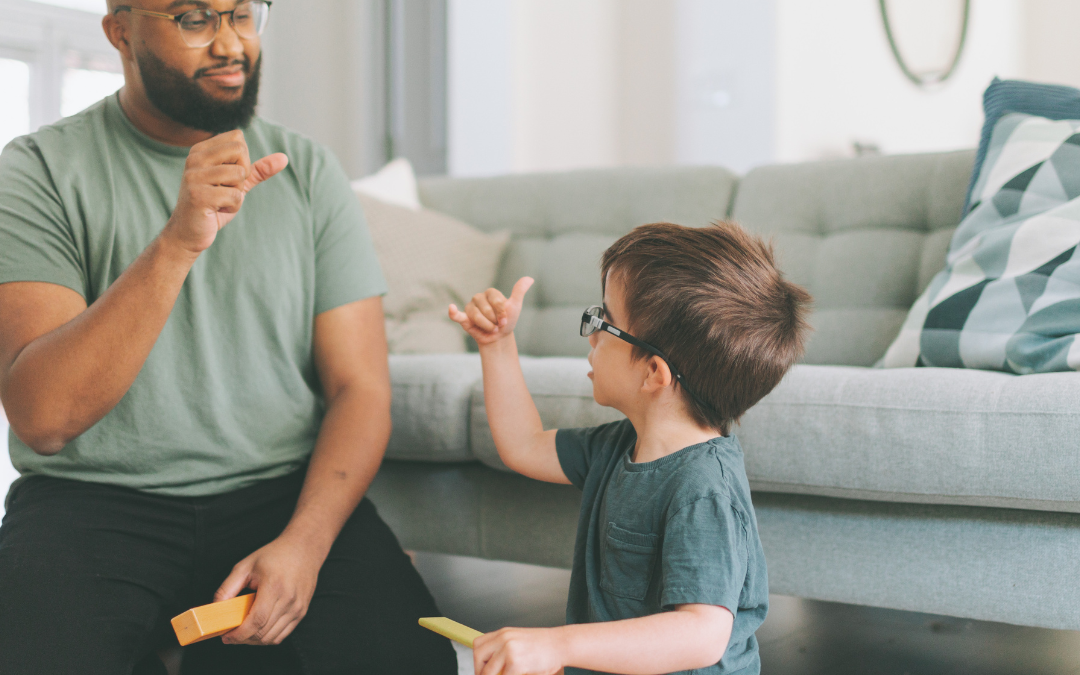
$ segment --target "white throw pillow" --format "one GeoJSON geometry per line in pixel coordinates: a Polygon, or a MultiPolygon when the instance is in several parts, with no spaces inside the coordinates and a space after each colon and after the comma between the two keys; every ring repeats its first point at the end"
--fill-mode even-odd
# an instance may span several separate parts
{"type": "Polygon", "coordinates": [[[399,158],[390,162],[377,172],[364,178],[353,181],[351,185],[354,191],[386,202],[414,210],[418,210],[422,208],[419,198],[415,173],[409,161],[404,158],[399,158]]]}
{"type": "Polygon", "coordinates": [[[358,193],[389,289],[383,300],[389,346],[392,353],[458,353],[466,351],[465,331],[447,317],[447,304],[455,303],[462,308],[474,294],[492,286],[504,251],[509,240],[509,232],[488,234],[448,215],[425,209],[414,210],[389,203],[358,193]]]}

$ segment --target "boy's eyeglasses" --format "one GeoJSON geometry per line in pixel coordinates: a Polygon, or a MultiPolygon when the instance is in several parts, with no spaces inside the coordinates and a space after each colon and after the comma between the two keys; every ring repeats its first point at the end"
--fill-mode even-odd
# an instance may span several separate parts
{"type": "Polygon", "coordinates": [[[229,15],[230,24],[239,37],[250,40],[261,35],[268,21],[270,0],[246,0],[237,4],[233,10],[222,12],[209,8],[195,9],[176,15],[145,10],[124,5],[116,7],[114,14],[124,11],[139,15],[173,20],[178,27],[183,41],[191,48],[201,48],[210,45],[217,38],[223,15],[229,15]]]}
{"type": "Polygon", "coordinates": [[[580,330],[581,337],[587,337],[599,330],[605,331],[662,359],[668,366],[675,380],[679,383],[695,402],[707,410],[715,413],[714,409],[692,392],[685,384],[683,376],[671,363],[665,354],[651,345],[617,328],[600,318],[604,313],[604,306],[597,305],[587,308],[582,316],[580,330]]]}

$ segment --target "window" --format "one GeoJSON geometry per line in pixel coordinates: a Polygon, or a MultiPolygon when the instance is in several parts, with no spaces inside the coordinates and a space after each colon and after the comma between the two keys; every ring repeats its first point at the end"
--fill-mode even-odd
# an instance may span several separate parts
{"type": "Polygon", "coordinates": [[[107,10],[106,0],[32,0],[44,4],[52,5],[85,11],[100,15],[104,15],[107,10]]]}
{"type": "MultiPolygon", "coordinates": [[[[113,92],[123,84],[119,58],[101,30],[101,18],[106,10],[105,0],[52,0],[48,3],[25,0],[0,0],[0,86],[0,148],[12,139],[81,110],[113,92]]],[[[3,500],[9,485],[18,476],[8,459],[8,424],[0,407],[0,514],[3,514],[3,500]]]]}
{"type": "Polygon", "coordinates": [[[65,117],[79,112],[119,89],[124,83],[123,75],[110,69],[110,63],[102,59],[88,58],[72,50],[67,56],[61,87],[61,98],[60,115],[65,117]]]}
{"type": "Polygon", "coordinates": [[[115,91],[124,83],[118,55],[103,34],[100,21],[106,10],[105,0],[0,0],[0,68],[0,147],[13,138],[78,112],[115,91]]]}
{"type": "Polygon", "coordinates": [[[0,58],[0,130],[0,147],[6,145],[12,138],[30,132],[29,104],[30,86],[30,68],[28,63],[16,59],[0,58]]]}

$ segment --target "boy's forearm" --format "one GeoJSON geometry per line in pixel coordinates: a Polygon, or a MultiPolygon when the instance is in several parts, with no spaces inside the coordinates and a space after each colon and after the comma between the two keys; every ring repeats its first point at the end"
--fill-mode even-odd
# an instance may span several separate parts
{"type": "Polygon", "coordinates": [[[520,364],[514,335],[510,334],[494,343],[479,347],[483,368],[483,379],[487,417],[497,449],[504,462],[520,453],[528,452],[537,436],[543,432],[543,425],[536,407],[526,385],[520,364]]]}
{"type": "Polygon", "coordinates": [[[569,625],[554,629],[562,632],[566,665],[590,670],[624,673],[628,675],[649,675],[702,668],[718,663],[726,650],[730,639],[733,617],[725,608],[701,606],[701,611],[678,610],[625,620],[569,625]]]}

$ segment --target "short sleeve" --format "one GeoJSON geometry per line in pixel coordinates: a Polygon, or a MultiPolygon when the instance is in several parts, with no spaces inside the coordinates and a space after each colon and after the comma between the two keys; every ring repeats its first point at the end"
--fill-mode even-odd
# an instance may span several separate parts
{"type": "Polygon", "coordinates": [[[633,427],[627,419],[594,427],[582,428],[558,429],[556,436],[556,450],[563,472],[573,485],[579,489],[583,489],[586,477],[590,469],[601,455],[607,456],[633,442],[636,437],[633,427]]]}
{"type": "Polygon", "coordinates": [[[748,570],[747,532],[742,518],[725,495],[709,495],[692,502],[671,515],[665,525],[661,557],[661,605],[666,608],[679,604],[696,603],[723,606],[736,615],[748,570]]]}
{"type": "Polygon", "coordinates": [[[0,155],[0,283],[24,281],[53,283],[67,287],[86,297],[86,285],[81,255],[60,197],[44,159],[31,138],[23,137],[9,143],[0,155]]]}
{"type": "Polygon", "coordinates": [[[311,198],[315,232],[315,260],[316,268],[315,313],[318,314],[354,301],[387,293],[387,288],[360,203],[353,192],[344,172],[334,155],[321,148],[318,164],[312,175],[311,198]]]}

